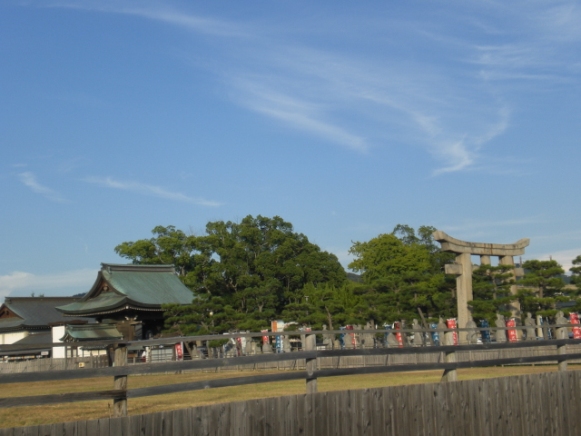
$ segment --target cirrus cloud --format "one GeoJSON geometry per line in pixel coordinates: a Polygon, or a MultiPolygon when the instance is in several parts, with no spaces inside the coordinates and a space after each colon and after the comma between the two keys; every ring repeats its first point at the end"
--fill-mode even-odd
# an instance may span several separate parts
{"type": "Polygon", "coordinates": [[[116,180],[110,177],[87,177],[82,181],[100,186],[115,189],[137,193],[142,195],[146,195],[176,201],[194,204],[201,206],[214,207],[220,206],[221,203],[199,197],[192,197],[179,192],[175,192],[169,191],[161,187],[133,181],[124,181],[116,180]]]}

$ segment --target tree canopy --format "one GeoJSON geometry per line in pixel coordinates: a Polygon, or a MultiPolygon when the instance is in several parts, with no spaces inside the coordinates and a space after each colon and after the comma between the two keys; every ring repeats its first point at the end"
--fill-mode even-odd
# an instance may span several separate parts
{"type": "Polygon", "coordinates": [[[115,249],[118,254],[137,263],[173,263],[178,267],[184,283],[192,289],[197,297],[192,307],[168,307],[168,323],[173,329],[189,334],[199,331],[223,332],[232,329],[247,329],[254,330],[269,327],[270,321],[279,317],[288,304],[300,304],[304,297],[303,288],[307,285],[316,286],[321,285],[342,286],[346,280],[346,273],[335,255],[323,251],[303,234],[294,232],[293,225],[277,216],[271,218],[260,216],[247,216],[238,223],[219,221],[207,223],[205,234],[200,236],[188,235],[172,226],[154,228],[154,238],[119,244],[115,249]]]}
{"type": "Polygon", "coordinates": [[[522,311],[534,313],[543,316],[554,316],[557,311],[556,302],[561,302],[570,301],[569,297],[563,294],[563,289],[565,285],[562,276],[564,272],[561,266],[554,260],[542,261],[544,260],[528,260],[523,263],[523,267],[525,271],[525,276],[518,282],[521,287],[518,293],[522,311]]]}
{"type": "Polygon", "coordinates": [[[447,253],[442,253],[431,236],[435,229],[428,226],[421,226],[416,234],[413,228],[406,225],[397,225],[391,234],[382,234],[366,242],[354,242],[349,252],[356,257],[349,265],[351,269],[362,274],[363,284],[356,287],[355,293],[360,295],[359,305],[354,308],[360,308],[359,316],[360,320],[393,321],[401,319],[408,320],[418,317],[420,312],[430,318],[452,315],[455,305],[453,292],[454,280],[446,277],[443,272],[443,265],[454,257],[447,253]]]}
{"type": "MultiPolygon", "coordinates": [[[[354,257],[348,268],[361,276],[350,273],[350,280],[335,255],[322,250],[303,234],[295,232],[292,224],[277,217],[249,216],[239,222],[225,221],[208,222],[203,235],[187,234],[171,225],[154,227],[152,238],[120,243],[115,249],[119,255],[137,264],[174,264],[182,281],[193,290],[195,297],[193,304],[185,306],[169,305],[165,307],[167,328],[177,333],[190,335],[241,330],[257,330],[268,328],[271,320],[282,319],[318,329],[325,323],[331,330],[347,324],[364,324],[371,320],[378,324],[421,317],[426,320],[456,316],[456,282],[454,277],[444,274],[444,265],[454,261],[454,254],[442,251],[432,236],[435,228],[421,225],[417,230],[407,225],[398,224],[392,231],[363,242],[353,242],[349,252],[354,257]]],[[[473,301],[469,302],[474,318],[493,321],[498,311],[510,317],[509,304],[518,298],[523,312],[553,316],[559,302],[576,302],[569,310],[581,310],[581,305],[576,301],[581,278],[581,254],[573,262],[571,283],[578,286],[565,287],[562,277],[563,269],[556,261],[530,260],[524,263],[525,276],[517,282],[519,291],[516,297],[509,292],[514,280],[510,265],[483,265],[473,271],[473,301]]]]}

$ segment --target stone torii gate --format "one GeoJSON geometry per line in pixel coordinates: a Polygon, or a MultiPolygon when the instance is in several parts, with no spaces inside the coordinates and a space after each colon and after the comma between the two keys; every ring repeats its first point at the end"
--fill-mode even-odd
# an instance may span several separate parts
{"type": "MultiPolygon", "coordinates": [[[[443,251],[451,252],[456,254],[455,264],[445,264],[445,273],[457,275],[456,281],[457,289],[458,328],[465,328],[470,314],[467,302],[473,300],[472,279],[473,266],[471,259],[471,255],[479,255],[481,265],[490,265],[490,256],[499,256],[499,264],[513,266],[513,277],[522,276],[523,272],[522,268],[514,268],[514,261],[513,256],[522,255],[531,241],[527,238],[522,239],[513,244],[502,244],[467,242],[453,238],[442,231],[437,230],[433,234],[434,239],[440,243],[443,251]]],[[[520,318],[520,303],[514,302],[511,308],[512,316],[520,318]]],[[[510,291],[514,296],[517,292],[517,285],[512,285],[510,291]]],[[[465,339],[467,332],[463,332],[460,338],[465,339]]]]}

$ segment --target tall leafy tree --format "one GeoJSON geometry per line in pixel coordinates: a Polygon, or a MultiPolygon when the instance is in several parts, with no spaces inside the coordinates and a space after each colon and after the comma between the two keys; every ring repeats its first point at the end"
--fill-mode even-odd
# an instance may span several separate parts
{"type": "Polygon", "coordinates": [[[571,267],[569,271],[571,272],[571,283],[577,286],[578,289],[581,288],[581,255],[578,255],[572,262],[573,266],[571,267]]]}
{"type": "Polygon", "coordinates": [[[564,272],[561,266],[554,260],[545,261],[537,260],[530,260],[523,263],[523,267],[525,271],[525,276],[518,282],[522,287],[518,294],[523,312],[529,312],[551,317],[556,313],[556,303],[560,301],[567,301],[571,299],[562,293],[565,285],[562,276],[564,272]]]}
{"type": "Polygon", "coordinates": [[[417,318],[419,310],[428,317],[446,316],[450,315],[454,305],[450,286],[452,282],[446,278],[442,270],[444,264],[449,258],[448,253],[442,253],[436,245],[431,235],[435,229],[427,226],[422,226],[416,235],[414,229],[406,225],[398,225],[391,234],[382,234],[366,242],[355,242],[349,252],[355,256],[349,267],[362,275],[363,283],[358,289],[362,300],[360,316],[380,322],[417,318]]]}
{"type": "Polygon", "coordinates": [[[321,250],[318,246],[310,242],[305,235],[294,232],[292,224],[277,216],[271,218],[260,216],[246,216],[239,222],[225,221],[208,222],[204,236],[188,236],[173,227],[155,227],[153,239],[122,243],[115,248],[118,253],[136,263],[173,263],[180,268],[180,274],[184,283],[192,289],[198,297],[192,307],[168,308],[167,326],[176,331],[209,331],[222,332],[236,328],[254,330],[268,327],[271,320],[278,318],[288,304],[299,304],[304,295],[302,289],[307,285],[319,285],[342,286],[347,275],[335,255],[321,250]]]}
{"type": "Polygon", "coordinates": [[[516,297],[511,294],[510,288],[514,281],[512,270],[513,267],[509,265],[500,265],[496,266],[486,265],[482,265],[473,272],[473,293],[474,299],[467,303],[471,306],[474,319],[486,319],[492,325],[496,317],[496,313],[500,313],[507,317],[512,316],[508,306],[516,297]]]}
{"type": "Polygon", "coordinates": [[[115,252],[120,256],[129,259],[136,264],[173,264],[176,268],[180,276],[183,277],[193,269],[195,262],[194,257],[192,253],[195,248],[196,237],[187,235],[182,231],[177,229],[173,226],[164,227],[162,226],[156,226],[152,231],[154,237],[137,241],[123,242],[115,247],[115,252]]]}

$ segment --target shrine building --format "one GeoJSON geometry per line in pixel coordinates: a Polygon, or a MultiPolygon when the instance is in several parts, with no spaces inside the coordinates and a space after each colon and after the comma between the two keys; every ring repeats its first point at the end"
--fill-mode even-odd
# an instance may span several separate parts
{"type": "MultiPolygon", "coordinates": [[[[193,303],[194,294],[179,280],[173,265],[126,265],[102,263],[101,269],[94,284],[90,290],[82,299],[56,308],[66,317],[82,317],[93,318],[100,324],[114,325],[125,340],[133,340],[146,339],[158,336],[163,328],[164,320],[162,304],[181,304],[185,305],[193,303]]],[[[99,337],[104,332],[90,332],[91,326],[85,326],[77,332],[72,330],[68,332],[70,336],[80,335],[84,337],[99,337]]]]}

